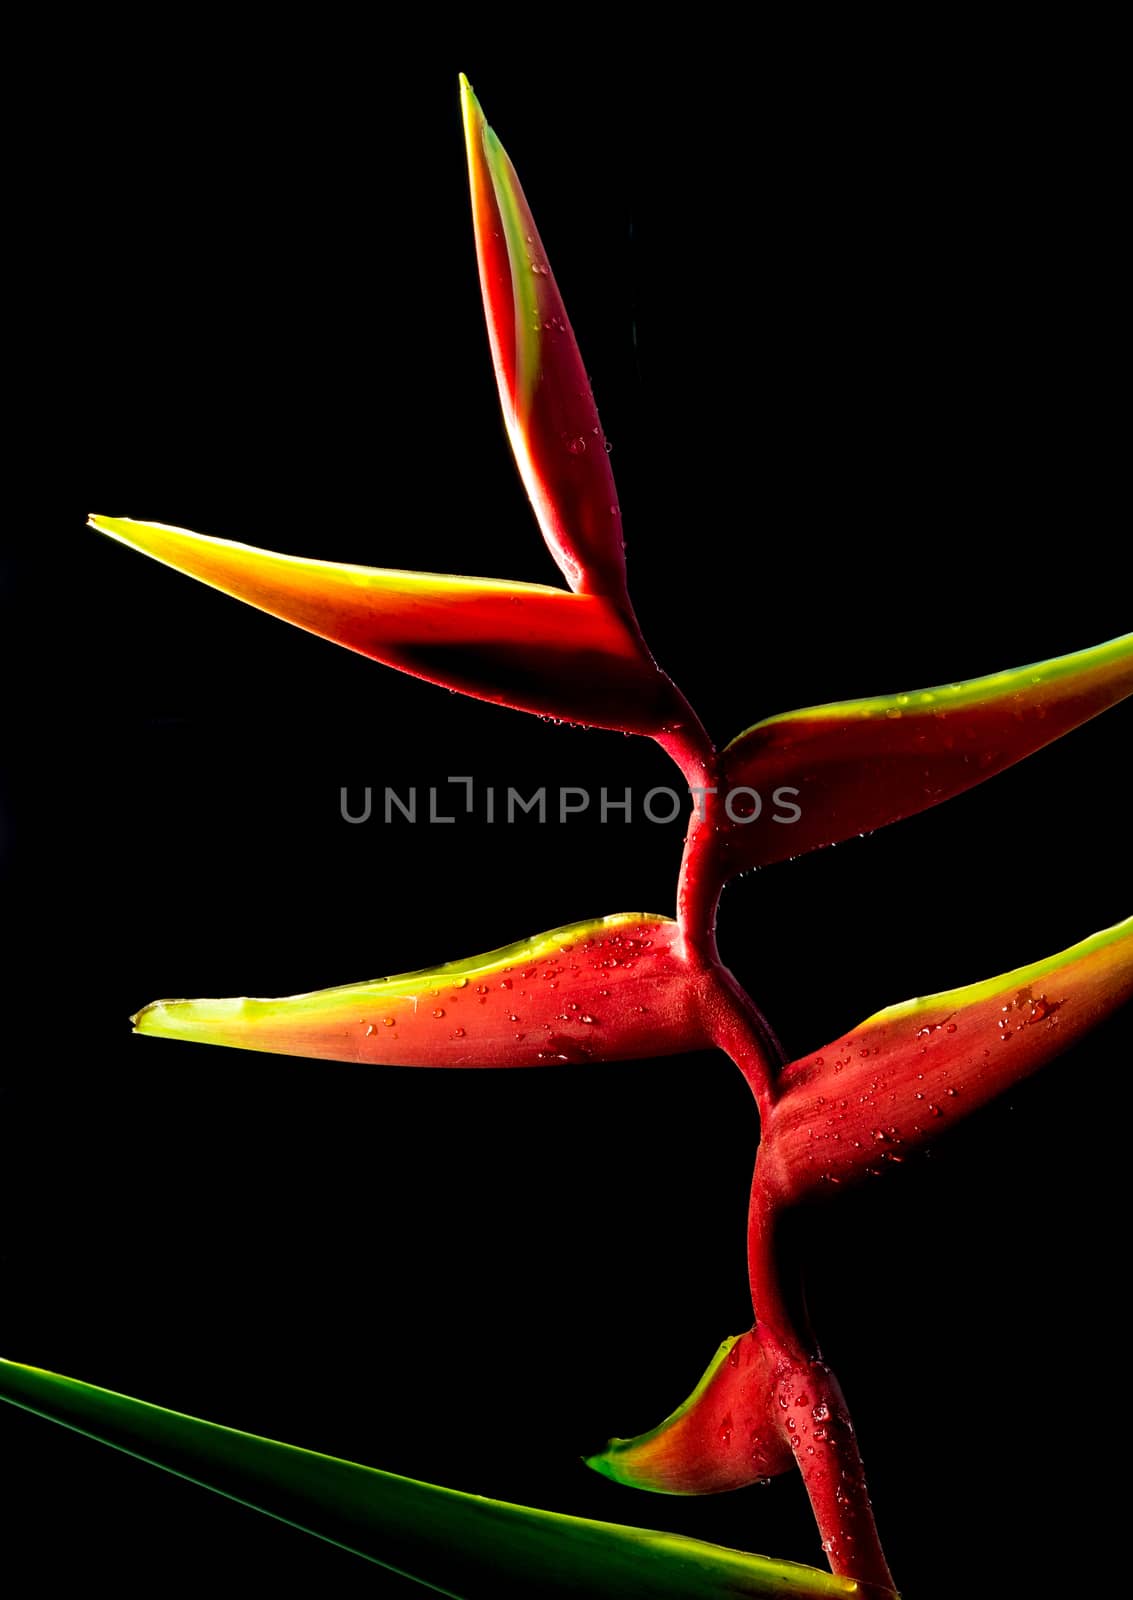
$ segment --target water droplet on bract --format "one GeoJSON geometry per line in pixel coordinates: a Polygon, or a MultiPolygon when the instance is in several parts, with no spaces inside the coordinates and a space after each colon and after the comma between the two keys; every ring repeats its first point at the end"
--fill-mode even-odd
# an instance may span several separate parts
{"type": "Polygon", "coordinates": [[[935,1105],[930,1104],[928,1107],[929,1114],[938,1119],[943,1115],[941,1108],[935,1105]]]}
{"type": "Polygon", "coordinates": [[[902,714],[900,709],[894,706],[887,708],[886,714],[887,718],[892,719],[900,718],[902,714]]]}
{"type": "Polygon", "coordinates": [[[503,978],[500,983],[500,987],[509,991],[513,986],[511,978],[503,978]]]}
{"type": "Polygon", "coordinates": [[[469,980],[466,978],[462,978],[457,980],[454,986],[459,989],[462,989],[468,986],[469,980]]]}
{"type": "Polygon", "coordinates": [[[598,1019],[592,1015],[584,1013],[577,1019],[584,1024],[596,1024],[598,1019]]]}
{"type": "Polygon", "coordinates": [[[373,1023],[366,1024],[365,1035],[367,1037],[372,1036],[376,1031],[373,1023]]]}
{"type": "Polygon", "coordinates": [[[466,1031],[463,1027],[459,1027],[454,1030],[452,1037],[458,1039],[464,1037],[466,1031]]]}
{"type": "Polygon", "coordinates": [[[827,1431],[825,1427],[816,1427],[813,1434],[814,1439],[819,1442],[825,1442],[827,1438],[827,1431]]]}
{"type": "Polygon", "coordinates": [[[573,456],[579,456],[586,452],[586,441],[581,437],[576,437],[568,440],[567,445],[568,452],[573,456]]]}
{"type": "Polygon", "coordinates": [[[435,1019],[441,1019],[445,1016],[445,1012],[443,1008],[435,1008],[432,1014],[435,1019]]]}
{"type": "Polygon", "coordinates": [[[514,1023],[520,1020],[516,1014],[508,1014],[508,1020],[514,1023]]]}
{"type": "Polygon", "coordinates": [[[383,1018],[383,1025],[388,1028],[395,1026],[395,1018],[388,1016],[383,1018]]]}

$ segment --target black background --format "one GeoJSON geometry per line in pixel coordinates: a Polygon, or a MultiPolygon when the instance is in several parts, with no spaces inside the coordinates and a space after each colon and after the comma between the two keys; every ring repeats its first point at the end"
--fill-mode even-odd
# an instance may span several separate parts
{"type": "MultiPolygon", "coordinates": [[[[594,381],[622,497],[634,597],[650,643],[719,738],[790,706],[935,684],[1063,653],[1128,630],[1130,606],[1111,559],[1126,490],[1112,385],[1126,370],[1116,148],[1097,54],[963,48],[945,62],[911,42],[895,72],[865,39],[771,47],[740,67],[667,56],[580,68],[551,51],[520,72],[489,48],[400,50],[375,59],[328,28],[232,50],[219,38],[171,39],[89,94],[56,172],[57,247],[44,240],[36,513],[15,552],[9,840],[12,1058],[4,1096],[4,1353],[199,1415],[447,1485],[822,1563],[799,1482],[701,1501],[649,1497],[605,1483],[577,1461],[606,1437],[649,1428],[690,1391],[722,1336],[748,1326],[743,1228],[757,1124],[739,1075],[723,1057],[482,1074],[353,1069],[131,1037],[126,1017],[158,995],[291,992],[435,963],[594,914],[672,908],[679,826],[348,826],[339,815],[340,785],[572,784],[641,794],[673,773],[650,743],[550,725],[403,678],[223,598],[84,529],[87,510],[166,522],[273,548],[364,563],[556,581],[507,452],[482,328],[455,75],[467,69],[525,184],[594,381]]],[[[1120,1018],[931,1153],[822,1213],[811,1242],[814,1319],[855,1411],[885,1546],[907,1596],[990,1594],[1108,1551],[1104,1455],[1117,1422],[1116,1235],[1129,1022],[1120,1018]]],[[[724,898],[720,946],[796,1054],[815,1047],[883,1005],[1038,959],[1127,914],[1121,766],[1130,719],[1117,711],[972,794],[888,831],[743,879],[724,898]]],[[[3,1560],[26,1564],[20,1594],[101,1577],[129,1595],[225,1578],[341,1596],[421,1592],[365,1563],[29,1417],[5,1411],[3,1447],[15,1474],[3,1560]]]]}

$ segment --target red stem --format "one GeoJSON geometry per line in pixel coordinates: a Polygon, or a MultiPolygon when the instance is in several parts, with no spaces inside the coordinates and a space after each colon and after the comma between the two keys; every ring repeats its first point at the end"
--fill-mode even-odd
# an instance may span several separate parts
{"type": "MultiPolygon", "coordinates": [[[[773,1172],[757,1159],[749,1220],[749,1275],[756,1326],[776,1365],[778,1412],[805,1484],[831,1570],[881,1593],[894,1594],[893,1580],[879,1540],[854,1430],[842,1392],[806,1323],[800,1293],[793,1304],[784,1289],[782,1223],[789,1203],[773,1172]]],[[[724,880],[714,850],[724,803],[716,752],[702,726],[681,695],[682,722],[657,738],[684,774],[694,801],[680,869],[677,913],[709,1037],[734,1060],[750,1086],[764,1127],[777,1097],[776,1075],[785,1058],[778,1041],[753,1000],[720,960],[716,940],[716,913],[724,880]]]]}

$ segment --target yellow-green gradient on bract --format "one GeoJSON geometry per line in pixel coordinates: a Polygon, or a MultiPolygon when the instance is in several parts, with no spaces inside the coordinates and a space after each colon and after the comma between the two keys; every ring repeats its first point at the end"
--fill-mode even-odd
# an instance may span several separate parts
{"type": "Polygon", "coordinates": [[[722,879],[748,868],[786,859],[875,829],[924,810],[977,785],[1099,714],[1133,692],[1133,633],[1089,649],[969,681],[929,689],[823,705],[775,716],[748,729],[727,747],[720,758],[729,790],[753,789],[765,797],[785,788],[800,815],[783,825],[763,817],[728,823],[721,832],[715,868],[722,879]]]}
{"type": "Polygon", "coordinates": [[[605,594],[629,616],[621,513],[603,431],[583,361],[536,224],[511,161],[485,117],[467,79],[461,77],[461,94],[477,256],[486,324],[503,416],[520,475],[548,547],[573,590],[605,594]]]}
{"type": "MultiPolygon", "coordinates": [[[[888,1007],[823,1048],[788,1065],[781,1074],[777,1101],[765,1127],[760,1162],[766,1177],[793,1198],[826,1191],[877,1170],[931,1141],[1044,1065],[1133,998],[1133,921],[1131,917],[1056,954],[977,983],[888,1007]]],[[[1096,1084],[1076,1089],[1081,1104],[1093,1103],[1102,1090],[1096,1084]]]]}
{"type": "Polygon", "coordinates": [[[573,924],[490,953],[431,969],[279,999],[233,998],[158,1001],[143,1008],[133,1020],[137,1032],[246,1049],[350,1062],[438,1067],[516,1067],[658,1056],[708,1047],[677,924],[662,917],[633,913],[573,924]]]}
{"type": "Polygon", "coordinates": [[[94,515],[89,525],[122,543],[261,610],[394,668],[496,703],[580,723],[642,733],[658,732],[671,714],[672,688],[641,648],[614,606],[599,595],[574,594],[543,585],[365,567],[276,553],[166,525],[94,515]]]}

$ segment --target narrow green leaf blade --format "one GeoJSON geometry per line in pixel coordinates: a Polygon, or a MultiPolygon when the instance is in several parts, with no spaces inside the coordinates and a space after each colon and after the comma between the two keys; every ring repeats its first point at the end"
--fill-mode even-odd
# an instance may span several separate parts
{"type": "Polygon", "coordinates": [[[0,1397],[309,1532],[459,1600],[497,1600],[502,1588],[534,1595],[616,1597],[620,1600],[722,1600],[742,1596],[805,1600],[868,1595],[865,1586],[790,1563],[778,1562],[682,1537],[532,1509],[415,1481],[206,1422],[40,1369],[0,1360],[0,1397]]]}

